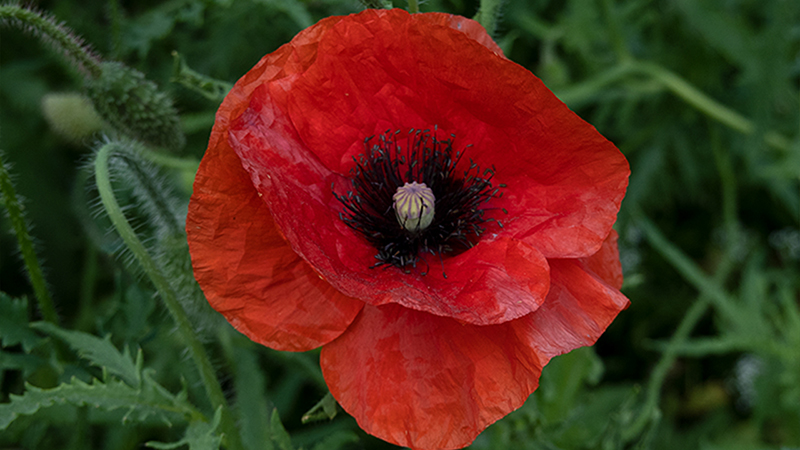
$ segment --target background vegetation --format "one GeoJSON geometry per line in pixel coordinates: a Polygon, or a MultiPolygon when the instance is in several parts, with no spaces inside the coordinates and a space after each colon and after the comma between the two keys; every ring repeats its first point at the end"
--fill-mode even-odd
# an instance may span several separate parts
{"type": "MultiPolygon", "coordinates": [[[[471,448],[602,449],[747,449],[800,448],[800,2],[793,0],[509,0],[503,7],[494,34],[509,58],[533,71],[574,110],[619,146],[631,162],[632,180],[617,223],[626,280],[623,289],[632,302],[594,347],[556,358],[544,371],[540,387],[523,408],[484,431],[471,448]]],[[[195,167],[204,150],[221,92],[264,56],[322,17],[359,11],[364,6],[347,0],[246,0],[94,1],[58,0],[37,4],[79,34],[107,61],[119,61],[146,74],[174,99],[188,144],[176,155],[129,151],[140,143],[102,140],[96,132],[103,125],[82,100],[67,94],[84,91],[84,76],[48,45],[7,17],[0,26],[0,148],[21,204],[11,201],[10,185],[3,180],[4,212],[0,220],[0,447],[35,449],[134,449],[146,443],[156,448],[214,448],[235,421],[242,443],[226,433],[227,448],[266,449],[376,449],[393,447],[363,433],[346,413],[327,420],[332,407],[317,364],[318,352],[283,354],[252,344],[206,310],[193,282],[179,276],[188,267],[181,228],[195,167]],[[97,161],[107,166],[106,181],[152,259],[152,270],[166,274],[161,288],[111,226],[94,180],[97,161]],[[34,253],[18,246],[17,237],[28,223],[47,284],[25,277],[34,253]],[[218,376],[233,406],[228,409],[207,383],[209,374],[218,376]],[[183,305],[190,327],[176,325],[175,305],[183,305]],[[301,418],[321,400],[313,421],[303,425],[301,418]],[[197,348],[210,353],[210,364],[198,363],[197,348]],[[96,148],[106,148],[105,161],[93,155],[96,148]],[[159,195],[145,191],[156,182],[159,195]],[[193,330],[201,341],[186,341],[193,330]]],[[[469,0],[431,0],[420,9],[474,16],[480,4],[469,0]]]]}

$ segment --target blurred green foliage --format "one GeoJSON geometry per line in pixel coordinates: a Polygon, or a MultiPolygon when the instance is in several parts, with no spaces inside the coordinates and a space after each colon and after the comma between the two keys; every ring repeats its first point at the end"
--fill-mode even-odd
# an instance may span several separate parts
{"type": "MultiPolygon", "coordinates": [[[[632,302],[595,346],[556,358],[544,371],[539,389],[522,408],[483,432],[471,448],[602,449],[751,449],[800,447],[800,27],[800,3],[795,0],[507,0],[495,36],[508,57],[533,71],[565,102],[616,144],[630,160],[633,177],[617,225],[626,280],[623,290],[632,302]]],[[[110,228],[85,165],[96,138],[66,139],[49,125],[41,106],[48,95],[81,90],[82,76],[34,36],[0,24],[0,147],[13,175],[59,317],[59,324],[36,323],[34,291],[24,274],[11,219],[0,217],[0,403],[0,447],[134,449],[149,441],[154,448],[217,448],[225,413],[210,404],[200,375],[191,368],[183,340],[154,297],[154,287],[110,228]]],[[[111,158],[112,175],[120,163],[139,167],[140,176],[163,183],[163,203],[148,205],[133,179],[116,181],[115,194],[144,242],[179,248],[166,217],[185,208],[197,159],[201,157],[221,94],[258,60],[322,17],[359,11],[362,6],[349,0],[199,0],[82,2],[59,0],[36,5],[64,22],[106,59],[121,61],[152,79],[175,100],[188,141],[181,158],[150,155],[151,163],[111,158]]],[[[303,425],[300,418],[326,395],[315,352],[294,355],[261,348],[196,309],[189,311],[227,393],[247,392],[232,403],[245,448],[392,448],[362,432],[346,414],[303,425]]],[[[479,4],[468,0],[430,0],[420,9],[474,16],[479,4]]],[[[178,264],[170,254],[157,254],[155,264],[178,264]]]]}

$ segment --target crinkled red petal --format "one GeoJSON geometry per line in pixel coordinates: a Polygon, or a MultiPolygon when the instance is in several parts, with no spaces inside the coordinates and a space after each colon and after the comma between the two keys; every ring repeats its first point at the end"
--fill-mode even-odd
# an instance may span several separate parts
{"type": "MultiPolygon", "coordinates": [[[[398,269],[371,269],[376,251],[358,234],[345,226],[338,216],[343,207],[333,196],[334,189],[341,193],[348,185],[346,178],[332,171],[310,151],[295,130],[295,125],[286,111],[295,91],[296,75],[292,74],[272,81],[266,80],[250,92],[247,108],[230,124],[228,140],[239,155],[254,184],[270,207],[278,225],[293,248],[314,266],[332,285],[345,294],[375,305],[396,302],[408,307],[477,324],[501,323],[527,314],[539,307],[547,292],[549,281],[546,261],[537,249],[523,242],[504,238],[482,242],[477,247],[456,257],[446,259],[439,265],[435,259],[416,269],[416,273],[398,276],[398,269]],[[430,272],[428,276],[419,276],[422,271],[430,272]]],[[[439,14],[427,16],[429,21],[440,21],[451,27],[471,21],[439,14]]],[[[314,47],[300,34],[290,45],[296,55],[314,47]]],[[[463,27],[474,31],[477,25],[463,27]]],[[[314,39],[324,35],[312,33],[314,39]]]]}
{"type": "MultiPolygon", "coordinates": [[[[274,223],[271,213],[252,184],[240,161],[227,142],[227,127],[231,117],[242,111],[241,98],[252,92],[252,72],[237,84],[220,109],[208,149],[197,174],[187,219],[187,232],[195,275],[211,305],[226,317],[233,326],[256,342],[281,350],[302,351],[320,346],[339,336],[349,325],[363,306],[363,302],[343,295],[322,279],[287,243],[274,223]]],[[[271,58],[292,58],[285,51],[272,54],[271,58]]],[[[257,68],[269,70],[269,65],[263,61],[257,68]]]]}
{"type": "Polygon", "coordinates": [[[588,258],[580,259],[586,269],[593,273],[610,286],[616,289],[620,289],[623,282],[623,276],[618,248],[618,235],[617,231],[612,229],[610,234],[603,243],[600,251],[588,258]]]}
{"type": "Polygon", "coordinates": [[[465,447],[487,426],[520,406],[537,386],[542,363],[522,338],[507,324],[484,326],[471,325],[394,305],[376,307],[367,305],[345,335],[322,348],[321,363],[323,374],[332,394],[346,411],[354,417],[366,432],[393,443],[418,449],[451,449],[465,447]]]}
{"type": "Polygon", "coordinates": [[[397,303],[407,307],[480,325],[504,322],[527,314],[539,307],[547,294],[549,283],[547,262],[537,249],[520,241],[504,238],[483,241],[473,248],[456,256],[420,264],[415,273],[404,274],[395,268],[373,268],[375,249],[339,219],[340,205],[334,197],[331,186],[342,182],[342,177],[328,170],[316,160],[297,160],[296,155],[305,151],[299,141],[285,138],[291,127],[274,109],[280,106],[278,94],[268,95],[271,91],[280,89],[270,85],[256,90],[251,97],[250,107],[230,129],[230,141],[246,165],[257,188],[273,211],[291,211],[291,214],[275,214],[276,221],[295,251],[303,255],[328,282],[341,292],[374,305],[397,303]]]}
{"type": "MultiPolygon", "coordinates": [[[[375,305],[393,303],[479,325],[501,323],[535,311],[547,293],[547,265],[544,256],[578,257],[596,251],[614,218],[627,181],[627,164],[617,150],[552,96],[532,74],[504,59],[480,26],[464,18],[439,14],[412,15],[394,11],[370,11],[343,18],[329,18],[300,33],[293,41],[260,62],[234,89],[226,126],[216,128],[236,151],[256,188],[264,197],[277,224],[292,247],[340,292],[375,305]],[[493,206],[509,209],[505,229],[484,239],[477,247],[458,256],[444,258],[441,269],[449,278],[438,276],[433,258],[416,270],[430,272],[425,278],[416,273],[401,275],[397,269],[373,270],[375,250],[338,218],[343,206],[333,197],[333,191],[344,194],[350,186],[345,175],[352,156],[363,150],[363,137],[389,128],[426,127],[433,123],[467,136],[466,140],[486,149],[471,155],[479,164],[497,166],[496,182],[506,182],[505,196],[493,206]],[[515,102],[528,87],[534,95],[529,100],[547,105],[546,113],[579,130],[561,131],[559,137],[579,136],[582,147],[569,140],[561,147],[548,145],[547,152],[528,147],[506,123],[485,115],[483,108],[502,110],[492,98],[499,92],[515,102]],[[464,57],[468,71],[455,63],[464,57]],[[519,165],[512,162],[515,156],[528,163],[519,165]],[[497,85],[505,86],[506,91],[488,88],[497,85]]],[[[528,122],[553,122],[537,115],[533,104],[516,108],[519,123],[547,133],[554,130],[528,122]],[[522,107],[533,108],[527,115],[518,112],[522,107]]]]}
{"type": "Polygon", "coordinates": [[[534,313],[513,323],[519,332],[528,336],[527,340],[545,362],[555,356],[583,346],[593,345],[620,312],[628,307],[630,301],[618,290],[622,283],[622,273],[618,255],[616,231],[612,232],[595,255],[580,259],[550,259],[551,273],[551,289],[543,305],[534,313]]]}
{"type": "Polygon", "coordinates": [[[507,185],[503,198],[492,202],[492,206],[507,209],[509,214],[499,216],[506,226],[503,234],[533,245],[548,258],[584,257],[596,253],[614,222],[628,182],[629,168],[624,157],[613,145],[559,101],[533,74],[467,35],[446,26],[432,26],[430,22],[398,10],[351,15],[330,28],[320,39],[316,61],[293,83],[287,110],[298,138],[329,170],[346,176],[353,165],[352,158],[364,152],[363,138],[388,130],[439,128],[445,134],[454,133],[459,150],[469,144],[464,161],[474,160],[481,168],[496,167],[494,183],[507,185]]]}
{"type": "Polygon", "coordinates": [[[606,261],[617,253],[615,233],[604,244],[598,254],[582,260],[553,260],[551,272],[553,285],[545,302],[537,311],[522,318],[498,325],[475,326],[393,305],[367,306],[345,334],[322,349],[321,367],[332,394],[365,431],[395,444],[422,449],[459,448],[467,445],[490,424],[521,406],[537,386],[542,367],[553,357],[595,342],[617,314],[629,304],[628,300],[612,285],[621,275],[617,265],[600,276],[591,271],[596,262],[606,261]]]}

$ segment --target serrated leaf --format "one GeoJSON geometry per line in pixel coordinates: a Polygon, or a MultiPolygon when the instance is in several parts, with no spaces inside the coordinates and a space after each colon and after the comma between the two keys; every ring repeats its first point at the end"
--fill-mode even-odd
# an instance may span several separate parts
{"type": "Polygon", "coordinates": [[[337,415],[337,402],[329,391],[320,401],[307,412],[303,416],[301,420],[303,424],[310,422],[324,420],[326,419],[331,420],[337,415]]]}
{"type": "Polygon", "coordinates": [[[3,292],[0,292],[0,341],[3,347],[9,347],[14,345],[21,344],[26,354],[37,345],[40,339],[29,327],[28,320],[28,303],[26,298],[12,298],[3,292]]]}
{"type": "Polygon", "coordinates": [[[187,444],[190,450],[215,450],[219,449],[222,438],[216,431],[221,419],[221,408],[218,408],[211,423],[200,420],[192,421],[187,428],[184,437],[179,441],[172,443],[165,443],[153,441],[147,442],[145,446],[162,450],[171,450],[187,444]]]}
{"type": "Polygon", "coordinates": [[[112,379],[106,384],[96,380],[90,384],[74,378],[69,382],[52,389],[43,389],[30,385],[26,385],[26,391],[22,396],[11,395],[9,403],[0,404],[0,430],[4,429],[20,415],[31,415],[42,409],[59,404],[71,404],[77,406],[87,406],[105,410],[128,409],[127,413],[123,418],[123,422],[132,421],[144,421],[153,415],[171,427],[173,420],[183,420],[200,416],[189,403],[182,402],[148,377],[145,377],[142,389],[136,389],[120,381],[112,379]]]}
{"type": "Polygon", "coordinates": [[[0,369],[7,370],[22,370],[23,378],[27,379],[30,375],[47,362],[38,355],[22,353],[12,353],[0,351],[0,369]]]}
{"type": "Polygon", "coordinates": [[[271,418],[271,437],[273,441],[278,447],[281,450],[293,450],[291,442],[291,437],[284,427],[280,419],[279,414],[277,409],[274,409],[271,418]]]}
{"type": "Polygon", "coordinates": [[[140,372],[127,349],[122,353],[111,343],[109,338],[103,339],[93,335],[83,332],[66,330],[48,322],[31,323],[31,327],[56,337],[64,341],[82,357],[88,359],[94,364],[107,370],[133,387],[138,387],[141,382],[140,372]]]}

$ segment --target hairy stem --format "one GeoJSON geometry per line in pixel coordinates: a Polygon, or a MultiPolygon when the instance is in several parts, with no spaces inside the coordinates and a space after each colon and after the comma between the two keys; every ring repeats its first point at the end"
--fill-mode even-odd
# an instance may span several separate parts
{"type": "Polygon", "coordinates": [[[56,49],[62,52],[77,65],[80,70],[96,78],[101,74],[99,58],[91,53],[86,45],[70,30],[64,25],[58,22],[52,17],[33,10],[15,5],[0,5],[0,23],[4,22],[16,25],[25,30],[30,31],[47,42],[53,44],[56,49]]]}
{"type": "Polygon", "coordinates": [[[121,152],[114,155],[117,160],[122,162],[127,170],[132,176],[131,180],[134,185],[142,191],[141,200],[149,204],[156,216],[158,217],[168,233],[172,235],[180,235],[184,232],[184,228],[182,224],[176,217],[166,199],[160,193],[138,160],[134,158],[127,152],[121,152]]]}
{"type": "Polygon", "coordinates": [[[481,0],[479,9],[477,14],[472,18],[481,24],[486,30],[490,36],[493,36],[496,30],[497,24],[499,20],[500,12],[503,2],[503,0],[481,0]]]}
{"type": "Polygon", "coordinates": [[[112,142],[104,145],[98,150],[94,164],[97,187],[102,202],[108,215],[120,236],[139,262],[153,283],[174,319],[179,332],[188,346],[192,358],[199,372],[207,394],[214,409],[221,409],[222,413],[221,427],[225,436],[227,447],[233,450],[243,450],[242,442],[221,387],[202,344],[194,333],[191,324],[174,291],[127,221],[114,195],[110,180],[108,166],[109,160],[118,145],[112,142]]]}
{"type": "Polygon", "coordinates": [[[2,158],[4,154],[0,153],[0,190],[2,198],[18,242],[25,266],[38,303],[43,319],[54,324],[58,324],[58,319],[52,298],[44,278],[23,213],[23,208],[17,196],[8,171],[2,158]]]}

